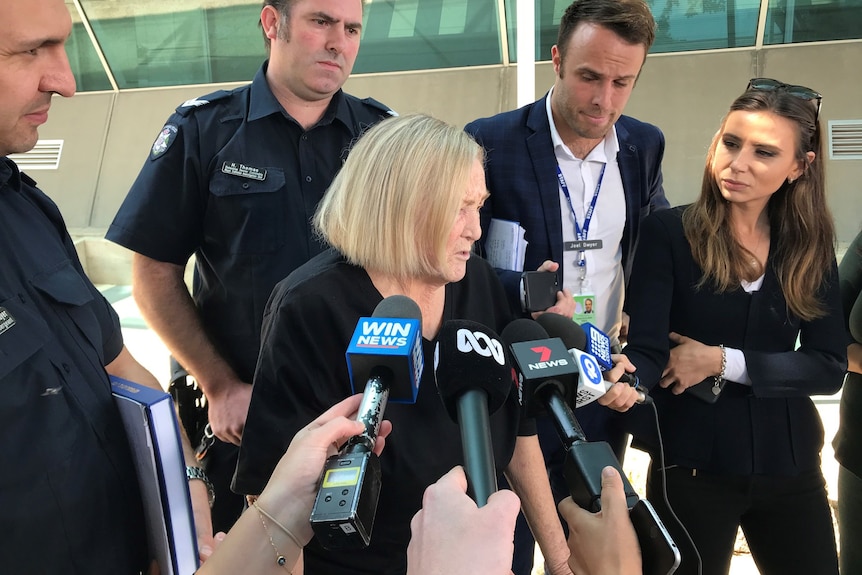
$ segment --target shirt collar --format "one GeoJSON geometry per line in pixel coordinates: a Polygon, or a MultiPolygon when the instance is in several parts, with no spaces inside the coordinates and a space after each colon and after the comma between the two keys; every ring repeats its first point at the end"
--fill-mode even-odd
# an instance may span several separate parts
{"type": "MultiPolygon", "coordinates": [[[[617,136],[615,124],[604,138],[601,143],[591,150],[584,161],[595,161],[604,163],[608,163],[608,158],[616,158],[619,151],[619,142],[617,136]]],[[[550,128],[552,144],[556,154],[562,153],[565,156],[571,159],[576,159],[569,149],[563,142],[554,122],[551,107],[551,98],[553,91],[552,86],[546,97],[546,112],[550,128]]]]}
{"type": "MultiPolygon", "coordinates": [[[[248,120],[250,122],[278,113],[288,118],[293,119],[284,109],[273,93],[266,78],[266,72],[269,63],[267,59],[256,73],[251,85],[248,120]]],[[[351,114],[342,90],[340,88],[333,96],[324,114],[316,125],[330,125],[335,118],[352,130],[351,114]]]]}
{"type": "Polygon", "coordinates": [[[15,181],[20,178],[19,171],[15,162],[5,156],[0,159],[0,191],[8,187],[10,191],[16,188],[15,181]]]}

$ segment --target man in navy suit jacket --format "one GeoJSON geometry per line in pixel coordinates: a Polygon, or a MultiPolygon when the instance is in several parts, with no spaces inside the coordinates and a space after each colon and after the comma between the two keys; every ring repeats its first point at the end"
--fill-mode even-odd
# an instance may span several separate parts
{"type": "MultiPolygon", "coordinates": [[[[595,324],[613,337],[624,338],[627,327],[622,309],[625,286],[634,253],[641,219],[653,211],[670,207],[664,193],[661,169],[665,138],[658,128],[622,114],[655,36],[655,22],[644,0],[576,0],[561,18],[558,42],[551,50],[556,82],[546,97],[517,110],[474,121],[464,128],[487,150],[486,179],[490,195],[482,210],[483,243],[493,219],[518,223],[525,230],[526,252],[521,269],[497,269],[513,306],[522,311],[521,271],[533,270],[557,272],[561,288],[555,304],[546,310],[595,324]],[[587,313],[582,304],[589,298],[594,309],[587,313]]],[[[576,410],[588,439],[608,441],[621,459],[627,439],[612,411],[595,403],[576,410]]],[[[565,450],[547,418],[539,418],[539,434],[556,498],[568,495],[561,473],[565,450]]],[[[524,523],[516,530],[515,574],[529,573],[532,565],[532,545],[524,523]]]]}

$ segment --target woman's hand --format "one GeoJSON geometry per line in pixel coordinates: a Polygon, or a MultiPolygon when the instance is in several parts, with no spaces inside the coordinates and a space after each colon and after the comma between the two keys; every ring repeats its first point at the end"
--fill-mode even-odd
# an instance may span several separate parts
{"type": "Polygon", "coordinates": [[[694,339],[671,332],[668,337],[676,346],[671,349],[669,359],[658,385],[664,388],[670,388],[675,395],[681,394],[688,388],[699,383],[708,377],[721,373],[722,353],[718,346],[708,346],[694,339]]]}
{"type": "MultiPolygon", "coordinates": [[[[365,426],[354,419],[362,398],[362,393],[347,398],[336,404],[296,434],[274,471],[258,502],[265,509],[284,521],[303,544],[307,544],[313,536],[309,518],[318,489],[318,482],[327,457],[337,453],[339,446],[349,438],[362,432],[365,426]]],[[[385,444],[385,439],[392,429],[391,421],[383,420],[373,451],[379,455],[385,444]]]]}

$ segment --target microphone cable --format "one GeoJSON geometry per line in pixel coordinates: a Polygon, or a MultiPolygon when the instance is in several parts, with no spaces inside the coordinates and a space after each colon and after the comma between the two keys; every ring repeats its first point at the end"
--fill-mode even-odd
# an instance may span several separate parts
{"type": "Polygon", "coordinates": [[[688,531],[673,510],[668,500],[666,481],[666,468],[662,437],[660,429],[660,423],[657,408],[655,402],[650,402],[649,404],[653,411],[658,442],[658,448],[660,480],[660,490],[663,503],[675,523],[680,529],[694,553],[697,563],[697,574],[702,575],[702,558],[688,531]]]}

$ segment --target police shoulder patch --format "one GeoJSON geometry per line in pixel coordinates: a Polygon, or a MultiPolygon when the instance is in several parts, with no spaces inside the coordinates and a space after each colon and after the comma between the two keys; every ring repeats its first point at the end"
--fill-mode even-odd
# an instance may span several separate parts
{"type": "Polygon", "coordinates": [[[185,101],[176,108],[176,112],[183,117],[188,116],[192,111],[209,105],[212,103],[225,98],[231,95],[233,91],[217,90],[217,91],[185,101]]]}
{"type": "Polygon", "coordinates": [[[172,124],[166,124],[157,137],[152,147],[151,154],[151,159],[155,159],[163,155],[170,147],[176,139],[178,129],[176,125],[172,124]]]}

